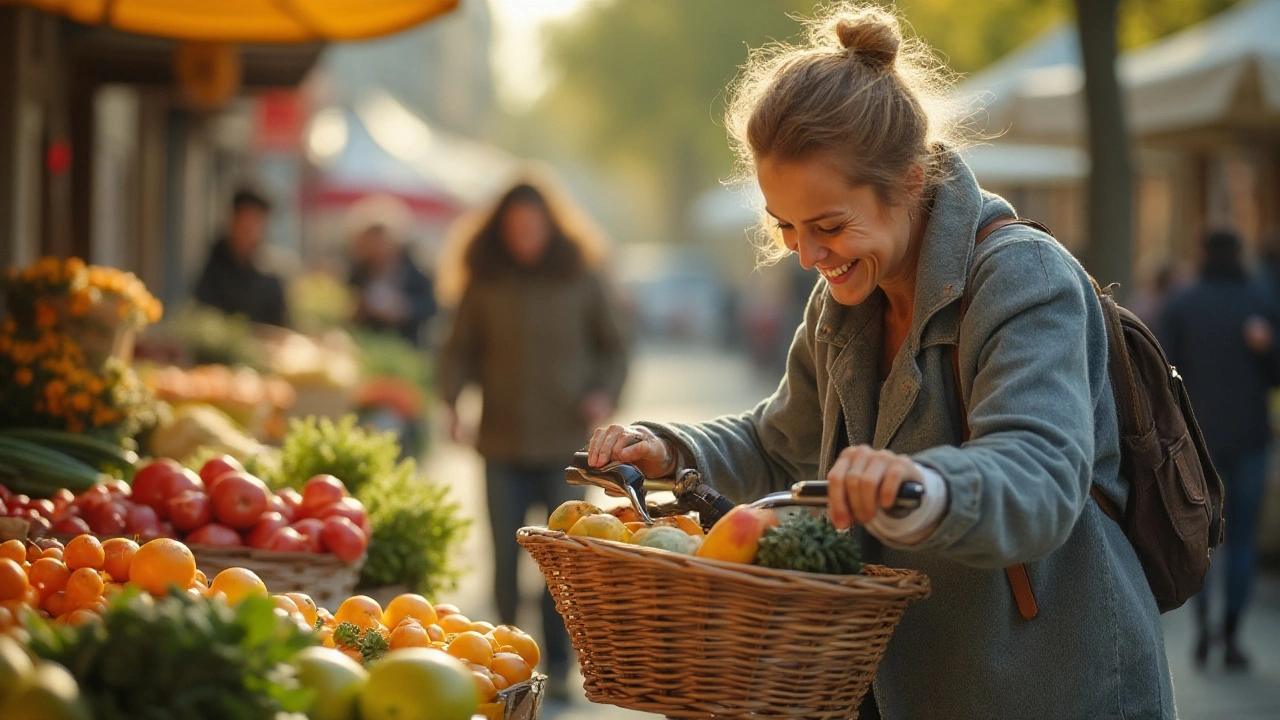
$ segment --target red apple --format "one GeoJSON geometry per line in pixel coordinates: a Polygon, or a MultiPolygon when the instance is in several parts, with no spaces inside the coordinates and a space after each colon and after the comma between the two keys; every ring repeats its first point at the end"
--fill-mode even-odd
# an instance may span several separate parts
{"type": "Polygon", "coordinates": [[[362,556],[368,544],[368,538],[358,526],[346,517],[332,516],[325,520],[321,533],[322,542],[326,550],[345,562],[353,562],[362,556]]]}
{"type": "MultiPolygon", "coordinates": [[[[151,506],[163,517],[165,503],[171,495],[171,477],[182,473],[183,469],[176,461],[165,458],[152,461],[138,469],[134,475],[132,487],[132,500],[151,506]]],[[[87,499],[82,494],[81,501],[83,502],[87,499]]]]}
{"type": "Polygon", "coordinates": [[[65,488],[61,488],[54,493],[51,498],[57,511],[61,511],[69,505],[75,500],[74,494],[69,490],[65,488]]]}
{"type": "Polygon", "coordinates": [[[211,523],[197,529],[186,537],[186,543],[211,546],[232,547],[242,545],[241,538],[233,529],[217,523],[211,523]]]}
{"type": "Polygon", "coordinates": [[[31,500],[29,496],[24,494],[17,494],[12,496],[10,504],[10,507],[20,507],[25,508],[31,500]]]}
{"type": "Polygon", "coordinates": [[[171,523],[167,521],[162,521],[159,526],[156,537],[160,537],[172,539],[178,539],[178,535],[175,529],[171,523]]]}
{"type": "Polygon", "coordinates": [[[37,499],[29,502],[27,508],[35,510],[45,517],[50,519],[55,513],[55,507],[53,502],[48,499],[37,499]]]}
{"type": "Polygon", "coordinates": [[[90,534],[91,530],[89,526],[82,518],[74,516],[64,516],[53,523],[52,530],[57,533],[72,535],[90,534]]]}
{"type": "Polygon", "coordinates": [[[268,511],[262,515],[260,519],[246,535],[245,542],[250,547],[262,549],[268,548],[272,535],[279,529],[288,527],[288,521],[286,517],[275,511],[268,511]]]}
{"type": "Polygon", "coordinates": [[[317,518],[324,519],[334,516],[346,517],[363,530],[366,535],[370,535],[369,522],[366,509],[361,502],[352,497],[346,497],[338,502],[320,509],[317,514],[317,518]]]}
{"type": "Polygon", "coordinates": [[[90,511],[88,517],[88,524],[96,535],[119,535],[125,532],[126,525],[125,516],[127,510],[118,502],[111,501],[97,506],[90,511]]]}
{"type": "Polygon", "coordinates": [[[111,493],[118,499],[129,498],[132,491],[130,485],[122,480],[118,479],[113,479],[103,483],[111,493]]]}
{"type": "Polygon", "coordinates": [[[317,513],[320,509],[337,502],[346,496],[346,490],[342,482],[332,475],[318,475],[313,477],[306,482],[302,491],[302,518],[318,517],[317,513]]]}
{"type": "Polygon", "coordinates": [[[0,517],[8,516],[7,515],[8,510],[4,500],[0,498],[0,517]]]}
{"type": "Polygon", "coordinates": [[[207,489],[197,473],[189,469],[183,468],[180,472],[170,476],[169,495],[171,497],[184,491],[191,490],[203,492],[207,492],[207,489]]]}
{"type": "Polygon", "coordinates": [[[288,508],[289,512],[280,511],[284,516],[292,521],[301,519],[301,514],[302,496],[298,491],[292,488],[283,488],[276,493],[276,496],[284,506],[288,508]]]}
{"type": "Polygon", "coordinates": [[[267,549],[280,552],[309,552],[312,546],[309,540],[293,528],[287,526],[278,529],[271,535],[268,542],[267,549]]]}
{"type": "Polygon", "coordinates": [[[212,492],[218,481],[223,475],[232,472],[244,472],[244,466],[233,457],[223,454],[210,459],[200,468],[199,476],[206,486],[207,491],[212,492]]]}
{"type": "Polygon", "coordinates": [[[236,529],[246,529],[252,527],[268,509],[269,501],[269,491],[262,481],[246,473],[234,472],[222,476],[211,496],[214,514],[219,522],[236,529]]]}
{"type": "Polygon", "coordinates": [[[0,484],[0,501],[4,501],[6,502],[12,497],[13,493],[5,485],[0,484]]]}
{"type": "Polygon", "coordinates": [[[307,518],[292,523],[291,527],[307,538],[310,543],[310,551],[318,553],[323,552],[323,545],[321,537],[324,521],[312,518],[307,518]]]}
{"type": "Polygon", "coordinates": [[[160,520],[157,512],[149,506],[137,503],[128,503],[125,516],[126,532],[131,535],[153,535],[158,531],[160,520]]]}
{"type": "Polygon", "coordinates": [[[208,496],[203,492],[188,490],[169,498],[167,505],[168,517],[174,528],[183,531],[192,531],[211,522],[213,515],[211,504],[208,496]]]}

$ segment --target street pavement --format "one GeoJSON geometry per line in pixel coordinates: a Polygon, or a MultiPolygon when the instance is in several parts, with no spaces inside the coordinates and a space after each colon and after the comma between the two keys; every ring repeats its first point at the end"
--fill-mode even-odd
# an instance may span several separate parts
{"type": "MultiPolygon", "coordinates": [[[[1222,671],[1220,657],[1201,672],[1190,663],[1194,631],[1190,606],[1165,615],[1166,643],[1180,716],[1185,720],[1247,720],[1280,719],[1280,574],[1261,576],[1254,601],[1244,626],[1245,646],[1254,661],[1250,674],[1235,674],[1222,671]]],[[[642,419],[665,420],[697,420],[748,409],[774,389],[777,378],[763,378],[753,370],[743,356],[705,348],[668,346],[643,348],[636,357],[617,418],[623,422],[642,419]]],[[[492,597],[492,543],[488,529],[482,463],[472,450],[451,444],[437,436],[424,463],[430,478],[450,485],[464,512],[474,520],[462,554],[468,570],[456,591],[444,594],[436,601],[456,603],[474,619],[496,620],[497,612],[492,597]]],[[[546,720],[637,720],[659,716],[588,703],[574,684],[575,699],[567,703],[544,703],[542,717],[546,720]]],[[[525,598],[517,624],[535,633],[540,629],[536,600],[542,578],[532,560],[521,566],[520,585],[525,598]]],[[[464,416],[478,412],[473,396],[459,403],[464,416]]],[[[545,517],[530,516],[529,523],[545,522],[545,517]]]]}

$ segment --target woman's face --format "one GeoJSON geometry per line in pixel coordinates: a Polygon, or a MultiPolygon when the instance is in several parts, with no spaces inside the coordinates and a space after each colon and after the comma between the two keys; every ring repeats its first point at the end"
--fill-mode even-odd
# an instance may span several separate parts
{"type": "Polygon", "coordinates": [[[804,269],[817,267],[829,286],[834,299],[844,305],[857,305],[866,300],[877,286],[890,285],[913,280],[915,269],[910,239],[911,228],[907,205],[891,206],[883,202],[871,185],[851,187],[831,163],[816,158],[803,160],[778,162],[766,159],[757,164],[758,181],[766,201],[766,209],[780,232],[785,246],[798,256],[804,269]]]}
{"type": "Polygon", "coordinates": [[[538,264],[550,243],[551,231],[550,223],[545,211],[538,205],[527,202],[517,202],[508,207],[501,221],[501,235],[503,243],[507,250],[518,263],[525,266],[532,266],[538,264]]]}

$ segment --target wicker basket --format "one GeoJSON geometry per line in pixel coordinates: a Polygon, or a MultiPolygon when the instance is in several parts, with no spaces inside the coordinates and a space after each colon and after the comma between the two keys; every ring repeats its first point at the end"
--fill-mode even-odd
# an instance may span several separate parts
{"type": "Polygon", "coordinates": [[[854,718],[891,635],[909,601],[929,595],[929,579],[913,571],[867,566],[859,576],[826,576],[721,562],[632,545],[567,536],[544,528],[522,528],[516,538],[540,566],[568,630],[585,678],[584,690],[591,701],[680,718],[854,718]]]}
{"type": "Polygon", "coordinates": [[[211,579],[219,572],[230,567],[243,567],[255,572],[272,593],[298,592],[307,593],[319,606],[332,610],[354,593],[364,558],[352,563],[345,563],[333,555],[304,552],[274,552],[245,547],[222,547],[189,545],[198,567],[211,579]]]}

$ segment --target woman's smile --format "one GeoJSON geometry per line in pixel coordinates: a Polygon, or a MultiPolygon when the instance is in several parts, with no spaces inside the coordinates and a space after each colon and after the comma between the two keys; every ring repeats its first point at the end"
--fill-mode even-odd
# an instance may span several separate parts
{"type": "Polygon", "coordinates": [[[849,280],[852,276],[852,270],[861,261],[853,260],[833,268],[819,268],[820,273],[833,285],[840,285],[849,280]]]}

